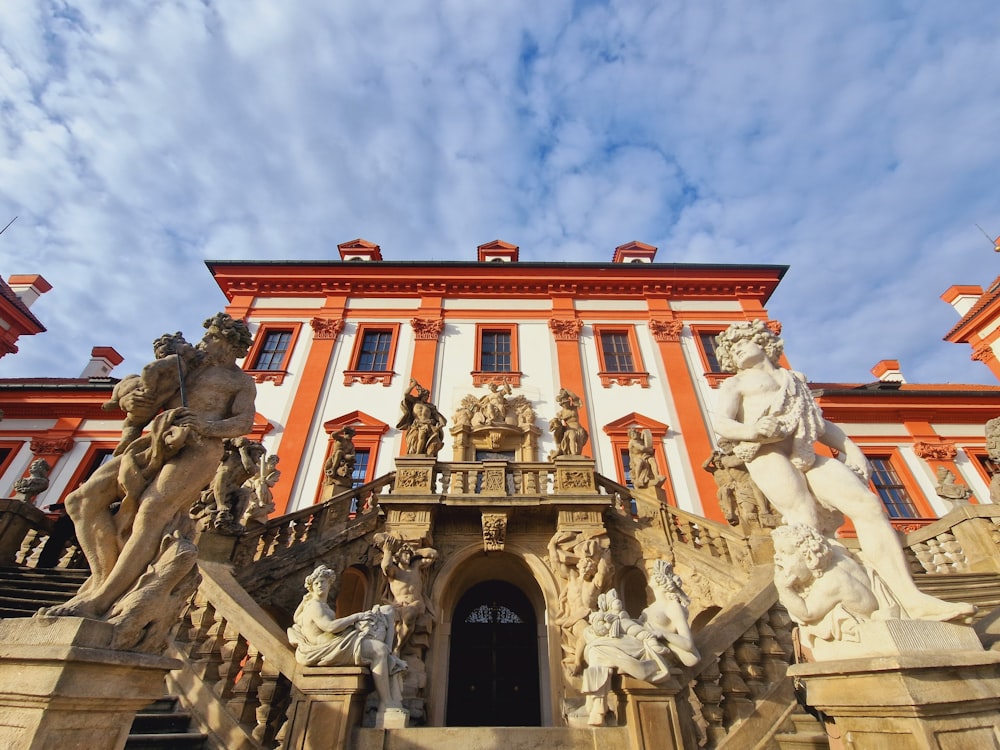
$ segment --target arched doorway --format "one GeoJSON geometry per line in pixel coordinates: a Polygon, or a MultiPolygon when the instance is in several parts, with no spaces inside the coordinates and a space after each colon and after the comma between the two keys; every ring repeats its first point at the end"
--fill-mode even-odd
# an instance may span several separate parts
{"type": "Polygon", "coordinates": [[[537,630],[534,611],[525,593],[509,582],[489,579],[473,586],[458,600],[452,621],[447,710],[447,726],[540,726],[540,708],[537,630]]]}

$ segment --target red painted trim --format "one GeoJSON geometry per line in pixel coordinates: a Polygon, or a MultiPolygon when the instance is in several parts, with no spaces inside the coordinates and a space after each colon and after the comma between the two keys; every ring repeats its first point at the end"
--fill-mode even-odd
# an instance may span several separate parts
{"type": "Polygon", "coordinates": [[[355,334],[353,348],[350,361],[350,368],[344,371],[344,385],[349,386],[354,383],[369,384],[379,383],[386,387],[390,385],[395,374],[394,370],[395,358],[398,347],[400,324],[396,323],[358,323],[355,334]],[[365,335],[370,332],[387,332],[391,334],[391,341],[385,369],[375,371],[358,369],[359,360],[361,355],[365,335]]]}
{"type": "Polygon", "coordinates": [[[302,327],[302,322],[267,322],[260,324],[254,336],[253,344],[244,361],[244,370],[252,376],[257,383],[271,382],[280,386],[288,372],[288,366],[302,327]],[[281,367],[274,369],[258,369],[254,366],[261,355],[264,344],[270,333],[288,332],[290,336],[289,343],[282,360],[281,367]]]}
{"type": "Polygon", "coordinates": [[[644,388],[649,388],[649,373],[645,371],[643,359],[636,335],[634,325],[592,324],[599,365],[598,376],[603,387],[608,388],[614,383],[624,386],[637,384],[644,388]],[[621,372],[609,370],[605,358],[602,337],[609,334],[624,334],[627,338],[629,350],[633,365],[633,370],[621,372]]]}

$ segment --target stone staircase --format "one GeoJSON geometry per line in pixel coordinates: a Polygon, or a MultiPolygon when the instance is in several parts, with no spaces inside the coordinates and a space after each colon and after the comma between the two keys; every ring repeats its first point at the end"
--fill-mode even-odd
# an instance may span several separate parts
{"type": "Polygon", "coordinates": [[[191,730],[191,713],[181,708],[177,696],[167,695],[137,713],[125,745],[126,750],[201,750],[205,749],[206,734],[191,730]]]}
{"type": "Polygon", "coordinates": [[[89,571],[85,570],[52,568],[0,567],[0,618],[32,617],[40,608],[66,602],[72,597],[89,575],[89,571]]]}
{"type": "Polygon", "coordinates": [[[971,603],[977,606],[978,611],[975,619],[980,619],[1000,606],[1000,573],[948,573],[935,575],[923,574],[914,575],[914,580],[918,587],[926,593],[947,601],[958,601],[971,603]]]}

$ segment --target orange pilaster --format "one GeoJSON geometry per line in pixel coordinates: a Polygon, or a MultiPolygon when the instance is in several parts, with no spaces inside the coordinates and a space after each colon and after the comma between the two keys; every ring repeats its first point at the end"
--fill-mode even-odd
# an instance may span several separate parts
{"type": "Polygon", "coordinates": [[[686,361],[680,339],[681,321],[675,319],[666,300],[649,300],[649,309],[653,320],[667,325],[654,325],[653,329],[667,380],[666,391],[672,396],[678,419],[676,429],[683,438],[693,472],[702,512],[705,517],[722,523],[726,522],[716,498],[717,486],[711,474],[700,469],[703,462],[711,456],[713,449],[711,428],[699,405],[700,401],[686,361]]]}
{"type": "MultiPolygon", "coordinates": [[[[305,449],[312,427],[315,415],[319,413],[319,400],[337,339],[343,326],[343,318],[346,298],[330,299],[312,322],[313,340],[299,379],[279,449],[283,471],[286,464],[291,464],[287,476],[294,477],[305,470],[305,449]]],[[[278,482],[273,491],[275,510],[271,515],[281,515],[289,512],[290,495],[294,482],[278,482]]]]}
{"type": "MultiPolygon", "coordinates": [[[[591,434],[587,412],[586,399],[587,391],[584,378],[579,341],[579,333],[582,328],[582,323],[576,316],[572,297],[553,297],[553,317],[550,321],[550,327],[556,342],[557,362],[558,366],[557,383],[560,388],[565,388],[580,397],[583,402],[578,413],[581,425],[591,434]]],[[[584,455],[590,456],[591,452],[584,448],[584,455]]]]}

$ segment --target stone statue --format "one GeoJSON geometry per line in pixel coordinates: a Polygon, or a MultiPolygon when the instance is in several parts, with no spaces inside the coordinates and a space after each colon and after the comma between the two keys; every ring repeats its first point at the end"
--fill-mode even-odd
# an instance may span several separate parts
{"type": "Polygon", "coordinates": [[[371,669],[380,711],[402,708],[401,688],[399,674],[406,669],[406,664],[392,653],[391,644],[393,633],[393,607],[375,605],[371,610],[337,618],[327,602],[335,575],[334,570],[320,564],[305,580],[306,593],[294,613],[292,626],[287,631],[289,642],[295,649],[295,658],[298,663],[308,666],[366,666],[371,669]]]}
{"type": "Polygon", "coordinates": [[[113,454],[120,455],[130,443],[141,435],[142,431],[151,421],[155,415],[180,388],[186,372],[195,362],[198,356],[197,349],[187,342],[181,332],[163,334],[153,342],[155,360],[144,367],[140,375],[128,375],[114,386],[111,399],[101,406],[105,411],[122,407],[124,396],[137,392],[144,398],[130,400],[131,408],[125,410],[127,415],[123,423],[122,437],[113,454]]]}
{"type": "Polygon", "coordinates": [[[271,454],[265,458],[261,457],[259,471],[245,483],[245,488],[250,490],[250,499],[241,519],[243,526],[266,523],[269,514],[275,510],[272,489],[280,479],[281,473],[277,468],[279,461],[279,455],[271,454]]]}
{"type": "Polygon", "coordinates": [[[225,533],[238,533],[241,529],[239,524],[250,501],[251,491],[243,486],[259,472],[261,463],[267,451],[260,442],[243,437],[225,439],[223,457],[208,488],[201,493],[201,498],[191,512],[194,517],[202,519],[205,528],[225,533]]]}
{"type": "Polygon", "coordinates": [[[935,489],[937,495],[948,502],[953,508],[959,505],[969,505],[969,498],[973,495],[972,491],[968,486],[956,484],[954,473],[944,466],[939,466],[937,473],[937,477],[938,483],[935,489]]]}
{"type": "Polygon", "coordinates": [[[870,466],[861,450],[838,426],[824,419],[802,374],[781,368],[778,362],[784,344],[761,320],[736,322],[717,337],[717,355],[723,370],[737,373],[719,386],[713,423],[723,450],[730,450],[744,462],[751,478],[786,521],[821,529],[820,506],[836,509],[852,518],[866,562],[886,584],[911,618],[944,621],[970,617],[976,610],[971,604],[946,602],[922,593],[913,583],[899,541],[886,516],[879,498],[869,489],[870,466]],[[839,452],[840,460],[817,455],[812,445],[817,441],[839,452]]]}
{"type": "Polygon", "coordinates": [[[666,478],[660,475],[655,456],[651,431],[648,429],[642,430],[637,427],[633,427],[628,430],[628,445],[630,473],[633,486],[638,489],[643,489],[660,484],[666,478]]]}
{"type": "MultiPolygon", "coordinates": [[[[986,447],[989,459],[996,466],[1000,466],[1000,417],[986,421],[985,429],[986,447]]],[[[993,503],[1000,503],[1000,472],[992,474],[989,488],[990,500],[993,503]]]]}
{"type": "MultiPolygon", "coordinates": [[[[255,385],[253,379],[235,364],[237,359],[245,356],[253,340],[245,323],[221,313],[205,321],[206,332],[198,346],[198,358],[185,374],[184,388],[165,404],[166,410],[152,420],[149,433],[131,442],[122,454],[108,461],[66,499],[66,508],[76,527],[78,539],[92,570],[92,575],[70,602],[49,608],[45,614],[93,617],[103,617],[136,582],[156,556],[164,537],[170,534],[178,515],[186,518],[188,509],[212,480],[223,457],[225,439],[241,436],[251,429],[254,416],[255,385]],[[120,502],[118,513],[112,516],[111,505],[120,502]]],[[[138,388],[122,396],[121,405],[129,414],[150,408],[155,398],[138,388]]]]}
{"type": "Polygon", "coordinates": [[[616,671],[654,684],[669,678],[671,661],[676,660],[687,666],[692,666],[700,660],[687,620],[687,599],[680,587],[680,582],[667,563],[659,560],[653,574],[653,588],[657,598],[638,619],[633,619],[624,608],[614,588],[598,597],[598,608],[589,615],[581,658],[577,664],[577,671],[582,673],[582,691],[586,696],[585,709],[588,725],[603,726],[612,674],[616,671]]]}
{"type": "Polygon", "coordinates": [[[34,503],[36,497],[45,491],[49,485],[49,474],[51,467],[44,458],[36,458],[29,467],[29,476],[20,478],[14,482],[13,490],[21,499],[30,504],[34,503]]]}
{"type": "Polygon", "coordinates": [[[351,489],[353,485],[353,476],[356,460],[356,450],[352,440],[356,433],[354,427],[346,426],[332,435],[333,447],[331,454],[324,466],[324,484],[337,486],[346,489],[351,489]]]}
{"type": "Polygon", "coordinates": [[[422,455],[436,457],[443,446],[443,428],[448,423],[446,419],[429,400],[430,392],[421,386],[415,379],[411,379],[401,403],[403,415],[396,425],[397,429],[406,430],[407,455],[422,455]]]}
{"type": "Polygon", "coordinates": [[[396,651],[402,653],[414,633],[422,627],[425,631],[429,629],[429,623],[421,621],[423,617],[429,610],[423,590],[423,571],[435,563],[439,557],[438,551],[429,547],[415,549],[397,537],[390,534],[376,534],[375,543],[381,545],[383,554],[381,568],[387,580],[397,614],[396,633],[396,651]]]}
{"type": "Polygon", "coordinates": [[[480,410],[482,417],[483,424],[487,425],[498,424],[505,424],[507,420],[508,404],[506,397],[512,394],[511,386],[506,382],[501,385],[493,383],[487,384],[490,392],[479,399],[480,410]]]}
{"type": "Polygon", "coordinates": [[[588,441],[589,435],[579,420],[579,409],[582,405],[581,399],[565,388],[561,388],[556,399],[561,408],[549,423],[549,429],[553,434],[557,447],[549,455],[550,461],[559,456],[577,456],[582,455],[582,450],[588,441]]]}
{"type": "Polygon", "coordinates": [[[857,623],[870,618],[880,605],[871,588],[866,570],[841,546],[830,542],[814,528],[801,524],[781,525],[772,532],[775,571],[774,578],[779,600],[799,627],[801,645],[811,650],[815,641],[858,641],[857,623]]]}
{"type": "Polygon", "coordinates": [[[774,512],[766,498],[750,477],[745,467],[744,462],[733,454],[720,451],[713,451],[712,455],[703,463],[702,468],[711,473],[717,487],[717,498],[726,520],[732,526],[737,526],[741,523],[760,528],[772,528],[778,525],[781,519],[780,515],[774,512]]]}

